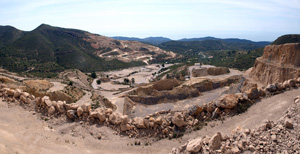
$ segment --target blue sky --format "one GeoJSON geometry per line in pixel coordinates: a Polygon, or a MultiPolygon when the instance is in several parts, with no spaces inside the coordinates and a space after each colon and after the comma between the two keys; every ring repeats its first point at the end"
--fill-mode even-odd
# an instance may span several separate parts
{"type": "Polygon", "coordinates": [[[162,36],[174,39],[200,37],[211,36],[223,38],[242,38],[257,41],[272,41],[282,34],[300,34],[300,0],[0,0],[0,25],[10,25],[22,30],[28,31],[32,30],[42,23],[60,27],[82,29],[90,32],[108,36],[122,36],[137,37],[162,36]]]}

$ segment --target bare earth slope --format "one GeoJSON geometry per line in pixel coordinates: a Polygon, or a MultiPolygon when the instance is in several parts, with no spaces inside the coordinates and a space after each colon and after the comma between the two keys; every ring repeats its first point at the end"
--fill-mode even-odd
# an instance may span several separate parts
{"type": "Polygon", "coordinates": [[[263,56],[256,59],[254,66],[250,74],[253,78],[265,84],[268,84],[278,82],[282,82],[299,76],[300,74],[299,62],[300,60],[300,43],[285,43],[287,44],[277,45],[270,45],[265,47],[263,56]]]}

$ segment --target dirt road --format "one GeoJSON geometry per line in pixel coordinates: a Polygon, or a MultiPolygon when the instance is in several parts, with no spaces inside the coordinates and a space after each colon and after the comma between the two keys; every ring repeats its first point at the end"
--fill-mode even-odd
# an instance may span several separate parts
{"type": "MultiPolygon", "coordinates": [[[[72,123],[52,124],[50,119],[47,123],[41,119],[39,115],[33,115],[33,111],[28,111],[17,105],[8,105],[0,100],[0,151],[5,154],[8,153],[29,153],[33,154],[38,153],[50,154],[55,153],[70,153],[74,154],[89,153],[107,153],[111,154],[116,153],[163,153],[161,154],[169,153],[173,147],[177,147],[184,143],[189,139],[199,136],[207,135],[211,136],[217,132],[222,132],[222,134],[229,134],[232,130],[238,126],[245,128],[254,128],[259,126],[267,120],[276,120],[282,116],[285,111],[292,103],[294,98],[300,94],[300,89],[295,89],[263,100],[252,106],[248,111],[243,114],[226,119],[223,123],[218,121],[211,122],[201,130],[184,135],[180,142],[176,139],[171,140],[165,139],[155,142],[150,146],[132,146],[137,139],[131,139],[117,135],[116,135],[114,131],[106,127],[102,126],[90,125],[92,126],[76,123],[72,123]],[[96,139],[99,133],[103,134],[101,140],[96,139]]],[[[145,140],[140,140],[144,143],[145,143],[145,140]]]]}

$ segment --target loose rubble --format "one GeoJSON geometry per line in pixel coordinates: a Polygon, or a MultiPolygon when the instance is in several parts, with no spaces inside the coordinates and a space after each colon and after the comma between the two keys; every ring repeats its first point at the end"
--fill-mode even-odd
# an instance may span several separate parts
{"type": "Polygon", "coordinates": [[[276,122],[272,121],[268,121],[263,125],[255,129],[250,130],[237,127],[232,133],[229,137],[222,137],[221,133],[216,134],[210,138],[204,137],[200,137],[189,141],[185,144],[177,148],[173,148],[172,152],[173,154],[202,153],[231,153],[235,154],[244,153],[291,153],[300,154],[300,103],[299,99],[300,97],[299,95],[295,100],[291,107],[287,110],[285,115],[276,122]],[[201,142],[207,139],[209,139],[209,142],[201,142]]]}
{"type": "MultiPolygon", "coordinates": [[[[216,101],[209,102],[203,105],[194,105],[186,110],[179,111],[163,110],[149,115],[145,117],[139,117],[131,118],[116,112],[113,112],[111,108],[100,108],[92,109],[90,104],[79,105],[75,103],[68,104],[64,101],[52,101],[48,96],[36,97],[26,92],[24,92],[19,89],[6,88],[5,85],[1,85],[0,90],[0,96],[8,103],[18,103],[23,106],[35,106],[35,110],[41,113],[45,116],[56,117],[61,116],[65,116],[69,119],[76,122],[80,121],[84,121],[91,124],[105,125],[117,131],[117,133],[124,133],[131,137],[137,137],[148,136],[162,138],[169,138],[180,137],[185,132],[189,132],[195,130],[200,129],[199,123],[204,123],[216,119],[220,119],[225,116],[232,116],[246,111],[258,99],[271,96],[299,86],[300,84],[300,79],[294,79],[284,83],[268,85],[266,88],[262,87],[253,87],[244,93],[226,94],[221,97],[216,101]],[[278,85],[286,85],[281,87],[278,85]],[[286,86],[287,83],[290,86],[286,86]]],[[[282,125],[288,129],[293,129],[294,127],[292,122],[288,119],[282,125]]],[[[218,139],[211,141],[210,147],[214,149],[219,149],[218,139]]]]}

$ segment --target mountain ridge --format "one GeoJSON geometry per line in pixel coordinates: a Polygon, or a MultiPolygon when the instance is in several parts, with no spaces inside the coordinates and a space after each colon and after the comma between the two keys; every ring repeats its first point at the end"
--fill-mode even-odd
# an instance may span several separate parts
{"type": "Polygon", "coordinates": [[[254,41],[246,39],[234,38],[218,38],[210,36],[195,38],[184,38],[176,40],[173,40],[169,38],[165,37],[160,37],[162,36],[156,37],[148,37],[144,38],[132,37],[118,36],[114,36],[110,38],[113,38],[119,40],[137,41],[148,43],[156,45],[159,45],[166,42],[173,41],[191,42],[196,41],[214,40],[221,40],[226,42],[237,43],[242,43],[249,42],[247,43],[265,44],[269,44],[272,42],[266,41],[254,41]]]}
{"type": "Polygon", "coordinates": [[[114,39],[80,30],[56,27],[45,24],[38,25],[38,27],[31,31],[27,32],[19,30],[13,27],[0,27],[0,36],[2,36],[0,42],[1,46],[0,51],[0,64],[2,67],[11,71],[20,72],[28,71],[37,75],[48,74],[46,73],[54,74],[65,69],[78,69],[85,72],[109,70],[143,65],[150,59],[154,59],[157,57],[162,57],[169,58],[175,56],[173,53],[164,51],[156,47],[138,42],[119,41],[114,39]],[[21,34],[15,35],[7,35],[10,34],[14,34],[17,32],[21,34]],[[4,40],[10,40],[5,42],[4,40]]]}

